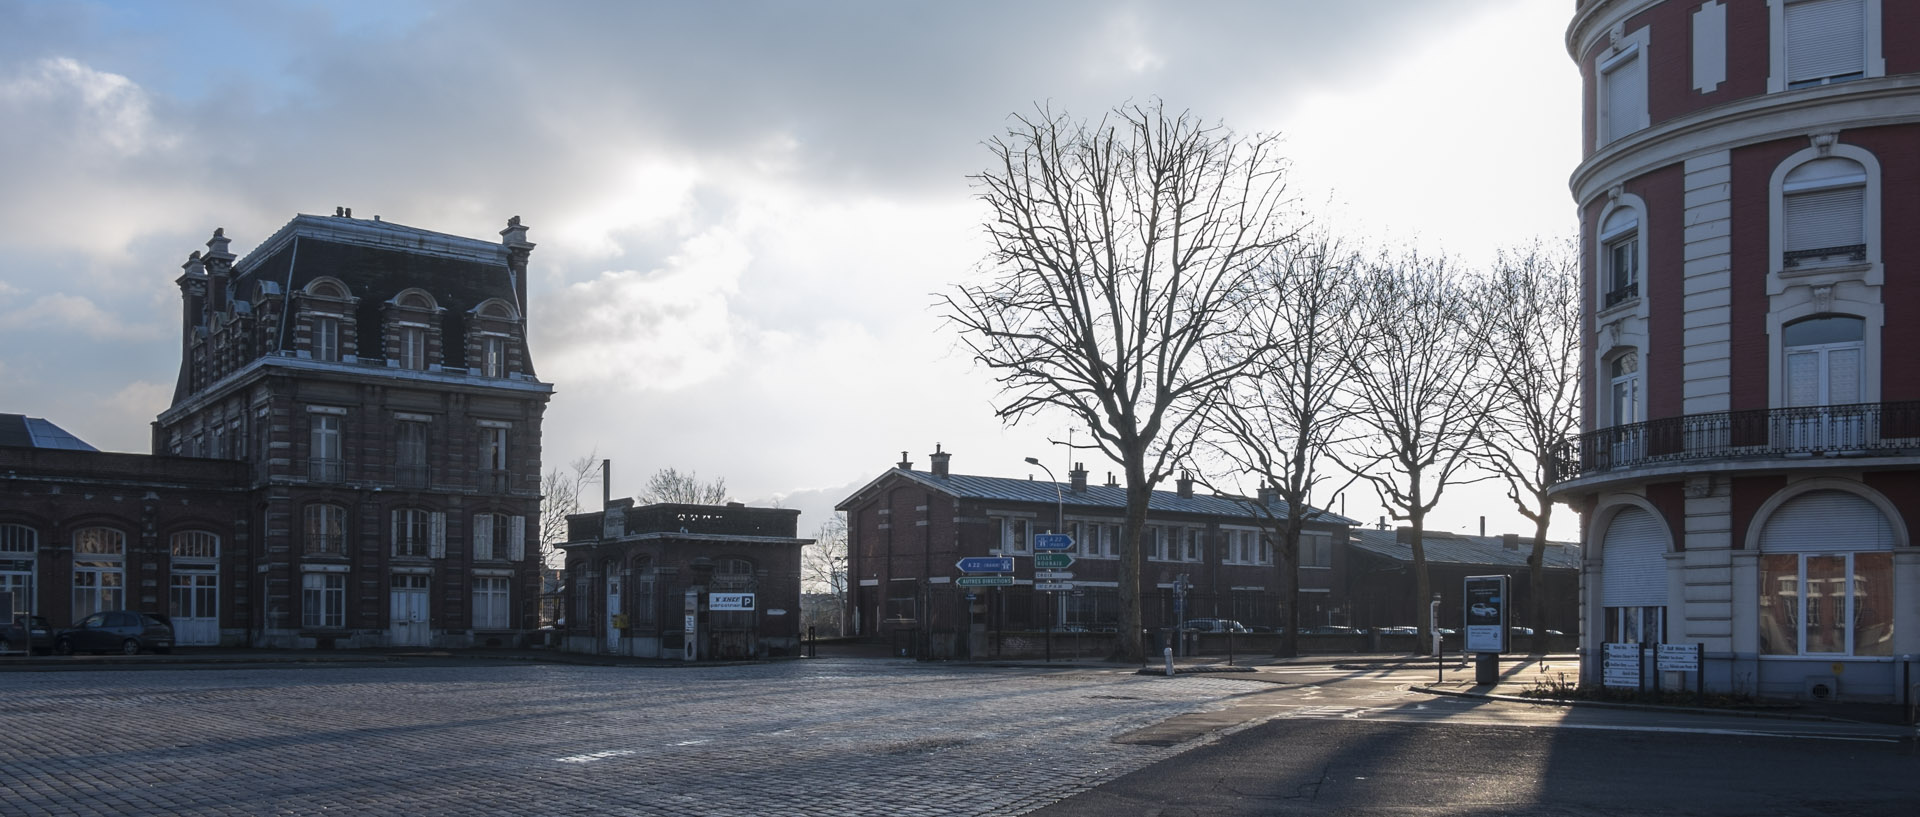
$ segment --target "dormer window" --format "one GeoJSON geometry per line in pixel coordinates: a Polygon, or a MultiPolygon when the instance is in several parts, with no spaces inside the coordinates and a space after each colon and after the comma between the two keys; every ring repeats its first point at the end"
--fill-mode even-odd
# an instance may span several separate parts
{"type": "Polygon", "coordinates": [[[339,320],[331,316],[316,316],[312,322],[312,331],[311,348],[313,359],[323,361],[336,362],[340,360],[339,337],[340,333],[339,320]]]}
{"type": "Polygon", "coordinates": [[[424,327],[414,326],[400,326],[398,333],[398,359],[400,367],[411,370],[423,370],[427,369],[426,340],[426,332],[424,327]]]}
{"type": "Polygon", "coordinates": [[[506,339],[495,336],[482,337],[482,374],[487,377],[494,378],[505,377],[507,373],[506,364],[506,339]]]}

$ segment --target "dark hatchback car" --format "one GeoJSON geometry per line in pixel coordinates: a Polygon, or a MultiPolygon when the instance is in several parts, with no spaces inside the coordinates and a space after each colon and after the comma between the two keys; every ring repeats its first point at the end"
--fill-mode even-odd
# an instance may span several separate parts
{"type": "Polygon", "coordinates": [[[119,652],[132,656],[146,649],[160,654],[169,652],[173,646],[174,634],[169,621],[154,615],[125,610],[97,612],[86,617],[76,626],[59,631],[55,637],[54,650],[63,655],[79,652],[119,652]]]}
{"type": "Polygon", "coordinates": [[[17,613],[12,616],[11,621],[0,627],[0,654],[17,652],[24,653],[30,651],[34,654],[43,655],[51,653],[53,644],[53,631],[46,617],[17,613]]]}

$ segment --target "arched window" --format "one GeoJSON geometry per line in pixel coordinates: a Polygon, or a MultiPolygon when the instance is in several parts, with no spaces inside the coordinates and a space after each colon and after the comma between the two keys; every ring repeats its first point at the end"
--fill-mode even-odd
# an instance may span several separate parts
{"type": "Polygon", "coordinates": [[[1895,597],[1892,552],[1896,539],[1886,517],[1872,501],[1849,491],[1821,489],[1809,491],[1789,499],[1765,520],[1760,536],[1761,587],[1759,596],[1760,652],[1764,655],[1888,656],[1892,654],[1895,597]]]}
{"type": "Polygon", "coordinates": [[[1602,225],[1600,233],[1603,289],[1603,308],[1609,308],[1629,301],[1639,296],[1641,258],[1640,251],[1639,215],[1635,207],[1616,207],[1609,213],[1602,225]]]}
{"type": "Polygon", "coordinates": [[[1801,163],[1788,172],[1782,183],[1783,269],[1793,269],[1821,265],[1854,263],[1867,260],[1868,252],[1865,223],[1866,209],[1867,171],[1860,163],[1847,158],[1830,156],[1801,163]]]}
{"type": "Polygon", "coordinates": [[[1862,360],[1864,349],[1865,321],[1857,316],[1828,315],[1804,319],[1785,325],[1782,335],[1786,402],[1789,407],[1842,405],[1862,402],[1862,360]]]}
{"type": "Polygon", "coordinates": [[[716,561],[715,575],[751,577],[754,572],[754,564],[746,559],[736,558],[727,558],[716,561]]]}
{"type": "Polygon", "coordinates": [[[432,297],[423,290],[411,289],[401,293],[395,297],[394,303],[404,308],[433,310],[437,307],[436,303],[432,297]]]}
{"type": "Polygon", "coordinates": [[[1612,358],[1608,364],[1609,422],[1617,427],[1641,421],[1642,404],[1638,357],[1631,349],[1612,358]]]}
{"type": "Polygon", "coordinates": [[[329,277],[320,277],[310,281],[305,290],[307,294],[318,297],[341,299],[347,298],[349,294],[347,287],[336,279],[329,277]]]}
{"type": "Polygon", "coordinates": [[[218,559],[219,537],[215,534],[205,531],[185,531],[173,534],[170,540],[171,555],[176,560],[192,560],[201,561],[218,559]]]}

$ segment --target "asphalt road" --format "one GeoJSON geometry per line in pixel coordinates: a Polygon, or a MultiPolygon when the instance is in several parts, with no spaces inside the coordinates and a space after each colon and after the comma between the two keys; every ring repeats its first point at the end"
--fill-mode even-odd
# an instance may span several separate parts
{"type": "Polygon", "coordinates": [[[1288,677],[1274,691],[1242,697],[1231,704],[1249,725],[1190,750],[1034,812],[1051,817],[1078,815],[1493,815],[1913,815],[1920,812],[1920,757],[1911,728],[1729,715],[1558,707],[1422,695],[1406,688],[1418,674],[1299,668],[1279,671],[1288,677]]]}

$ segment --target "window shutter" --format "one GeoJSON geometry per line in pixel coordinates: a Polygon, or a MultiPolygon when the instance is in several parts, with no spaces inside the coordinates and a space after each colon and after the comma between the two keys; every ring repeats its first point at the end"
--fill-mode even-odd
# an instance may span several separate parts
{"type": "Polygon", "coordinates": [[[508,557],[510,561],[518,562],[526,559],[525,535],[526,517],[521,515],[510,516],[510,528],[507,539],[508,551],[508,557]]]}
{"type": "Polygon", "coordinates": [[[445,521],[446,517],[444,512],[431,512],[429,519],[429,534],[430,554],[431,558],[442,559],[446,557],[446,528],[445,521]]]}
{"type": "Polygon", "coordinates": [[[473,529],[472,542],[473,559],[490,559],[494,557],[494,542],[493,519],[492,514],[474,514],[472,518],[473,529]]]}
{"type": "Polygon", "coordinates": [[[1621,61],[1604,75],[1607,92],[1607,142],[1615,141],[1639,129],[1646,114],[1646,82],[1643,61],[1638,53],[1621,61]]]}
{"type": "Polygon", "coordinates": [[[1830,552],[1891,549],[1895,542],[1890,525],[1877,507],[1867,500],[1850,492],[1834,490],[1818,490],[1797,496],[1784,504],[1768,518],[1760,537],[1760,547],[1763,552],[1830,552]]]}
{"type": "Polygon", "coordinates": [[[1787,5],[1783,14],[1786,31],[1787,84],[1864,73],[1866,28],[1864,0],[1803,0],[1787,5]]]}
{"type": "Polygon", "coordinates": [[[1785,251],[1789,252],[1864,245],[1864,187],[1847,188],[1787,194],[1783,199],[1784,215],[1785,251]]]}
{"type": "Polygon", "coordinates": [[[1641,508],[1629,508],[1619,512],[1609,525],[1602,548],[1603,607],[1667,606],[1668,602],[1666,585],[1665,538],[1661,535],[1659,518],[1641,508]]]}
{"type": "Polygon", "coordinates": [[[396,510],[390,512],[390,553],[399,555],[399,545],[402,540],[402,511],[396,510]]]}

